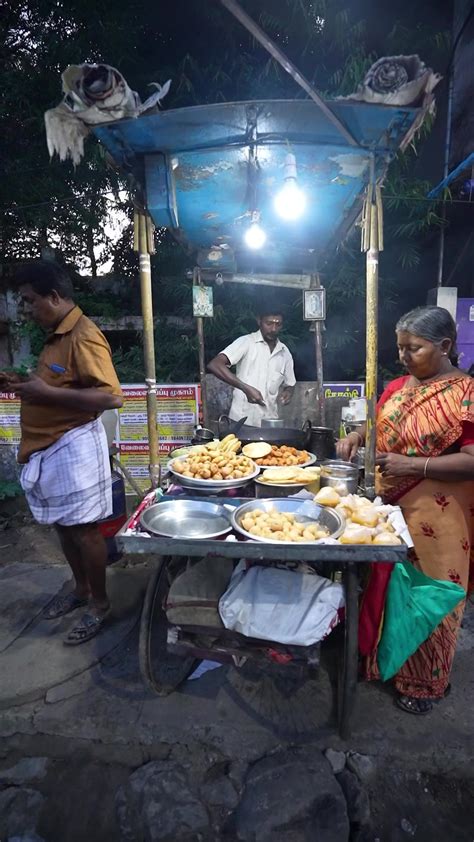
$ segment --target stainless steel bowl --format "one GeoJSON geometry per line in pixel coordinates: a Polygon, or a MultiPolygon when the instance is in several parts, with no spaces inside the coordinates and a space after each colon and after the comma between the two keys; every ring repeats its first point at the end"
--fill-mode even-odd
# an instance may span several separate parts
{"type": "Polygon", "coordinates": [[[192,442],[199,443],[207,443],[211,441],[216,437],[213,431],[209,429],[201,427],[196,427],[194,433],[192,442]]]}
{"type": "Polygon", "coordinates": [[[159,502],[151,506],[143,512],[140,518],[140,524],[145,531],[155,535],[175,538],[192,539],[210,539],[222,536],[231,531],[230,516],[222,505],[204,501],[178,500],[159,502]]]}
{"type": "Polygon", "coordinates": [[[321,488],[328,486],[333,487],[342,497],[348,494],[357,492],[359,476],[359,467],[353,463],[340,460],[327,460],[321,463],[321,467],[320,484],[321,488]]]}
{"type": "Polygon", "coordinates": [[[273,419],[263,418],[261,425],[262,427],[273,428],[284,428],[285,424],[284,420],[279,418],[273,419]]]}
{"type": "MultiPolygon", "coordinates": [[[[231,520],[233,528],[248,539],[264,543],[271,543],[284,544],[277,540],[273,541],[264,537],[256,536],[248,532],[240,525],[245,514],[256,509],[267,511],[274,509],[280,512],[286,512],[294,514],[297,520],[303,522],[316,522],[327,529],[329,533],[328,537],[337,538],[341,535],[345,527],[345,520],[339,513],[332,509],[320,506],[312,501],[289,498],[283,499],[273,498],[265,500],[252,500],[232,511],[231,520]]],[[[315,542],[300,542],[302,543],[312,544],[315,542]]]]}
{"type": "Polygon", "coordinates": [[[237,488],[245,485],[256,477],[260,471],[260,467],[256,465],[252,462],[254,469],[251,473],[239,479],[234,479],[214,481],[210,479],[197,479],[184,476],[172,468],[176,461],[183,461],[188,457],[184,456],[173,460],[168,463],[168,469],[173,476],[178,479],[179,483],[184,487],[196,489],[207,489],[210,491],[237,488]]]}

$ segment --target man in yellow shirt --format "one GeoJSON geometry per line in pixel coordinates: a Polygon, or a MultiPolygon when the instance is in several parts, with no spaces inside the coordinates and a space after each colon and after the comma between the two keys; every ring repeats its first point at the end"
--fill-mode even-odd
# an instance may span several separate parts
{"type": "Polygon", "coordinates": [[[106,546],[97,522],[112,513],[111,473],[106,434],[99,416],[104,410],[119,408],[122,404],[121,388],[112,363],[110,347],[102,333],[74,303],[72,284],[64,270],[52,261],[34,260],[24,265],[17,273],[16,281],[27,316],[47,330],[48,335],[34,374],[22,381],[7,376],[8,388],[21,398],[21,440],[18,459],[23,466],[21,480],[32,514],[39,523],[53,524],[58,533],[63,551],[73,573],[75,587],[69,594],[57,596],[45,609],[45,618],[54,619],[84,606],[89,607],[64,642],[75,646],[94,637],[109,616],[110,606],[106,590],[106,546]]]}

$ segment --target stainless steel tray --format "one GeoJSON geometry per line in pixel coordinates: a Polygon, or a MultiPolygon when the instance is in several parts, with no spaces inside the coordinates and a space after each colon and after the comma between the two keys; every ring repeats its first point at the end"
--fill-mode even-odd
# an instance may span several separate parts
{"type": "Polygon", "coordinates": [[[280,498],[287,498],[306,488],[309,483],[278,483],[268,483],[258,478],[255,478],[255,495],[256,499],[280,498]]]}
{"type": "Polygon", "coordinates": [[[205,501],[176,499],[154,504],[143,512],[140,518],[141,527],[147,532],[154,535],[184,539],[210,539],[219,537],[231,531],[230,515],[223,505],[205,501]]]}
{"type": "MultiPolygon", "coordinates": [[[[348,563],[382,563],[403,561],[406,557],[407,545],[393,546],[323,544],[280,543],[264,544],[253,540],[245,542],[210,539],[195,540],[138,534],[126,535],[130,520],[119,532],[116,537],[117,543],[126,555],[152,554],[158,560],[167,555],[177,555],[195,557],[202,557],[210,552],[224,557],[240,559],[244,553],[246,558],[256,561],[272,560],[300,562],[304,561],[316,568],[320,562],[326,562],[339,569],[348,563]]],[[[247,502],[244,498],[228,498],[225,505],[237,508],[247,502]]],[[[163,502],[176,499],[168,496],[163,502]]],[[[211,496],[206,502],[215,502],[211,496]]]]}
{"type": "Polygon", "coordinates": [[[233,479],[216,481],[203,479],[197,479],[184,476],[173,469],[173,463],[177,461],[182,461],[188,457],[178,457],[168,464],[168,470],[179,482],[183,487],[195,490],[207,490],[211,495],[213,491],[227,489],[242,487],[255,478],[260,472],[260,467],[254,464],[254,471],[239,479],[233,479]]]}
{"type": "MultiPolygon", "coordinates": [[[[297,517],[298,521],[307,522],[317,522],[328,529],[331,537],[337,539],[345,529],[345,520],[339,513],[332,509],[320,506],[311,501],[292,498],[274,498],[270,499],[252,500],[242,505],[232,512],[231,519],[232,525],[235,530],[250,540],[268,544],[275,544],[287,546],[289,542],[274,540],[251,534],[240,525],[245,514],[256,509],[268,511],[273,508],[278,511],[292,513],[297,517]]],[[[313,541],[299,542],[295,546],[303,546],[307,544],[317,546],[317,542],[313,541]]]]}

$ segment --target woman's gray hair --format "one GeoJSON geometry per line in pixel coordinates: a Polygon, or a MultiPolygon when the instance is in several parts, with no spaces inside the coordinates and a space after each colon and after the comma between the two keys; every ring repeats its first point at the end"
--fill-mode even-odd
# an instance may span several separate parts
{"type": "Polygon", "coordinates": [[[452,346],[449,355],[450,361],[456,366],[458,362],[458,355],[456,347],[457,333],[456,325],[449,311],[444,308],[432,305],[428,305],[413,309],[400,318],[396,326],[396,331],[403,331],[419,337],[438,345],[445,339],[451,340],[452,346]]]}

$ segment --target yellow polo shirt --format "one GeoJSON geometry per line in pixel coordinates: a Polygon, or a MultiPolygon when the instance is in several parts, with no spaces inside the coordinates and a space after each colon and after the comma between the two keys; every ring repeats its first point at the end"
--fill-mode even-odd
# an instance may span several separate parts
{"type": "MultiPolygon", "coordinates": [[[[84,315],[79,307],[75,306],[47,339],[38,361],[36,372],[48,385],[67,389],[96,388],[113,395],[121,396],[121,388],[112,362],[110,346],[102,333],[93,322],[84,315]]],[[[72,429],[84,425],[98,416],[93,413],[55,405],[38,404],[23,400],[21,407],[21,428],[22,434],[18,458],[19,463],[26,463],[32,453],[46,448],[54,443],[65,433],[72,429]]]]}

